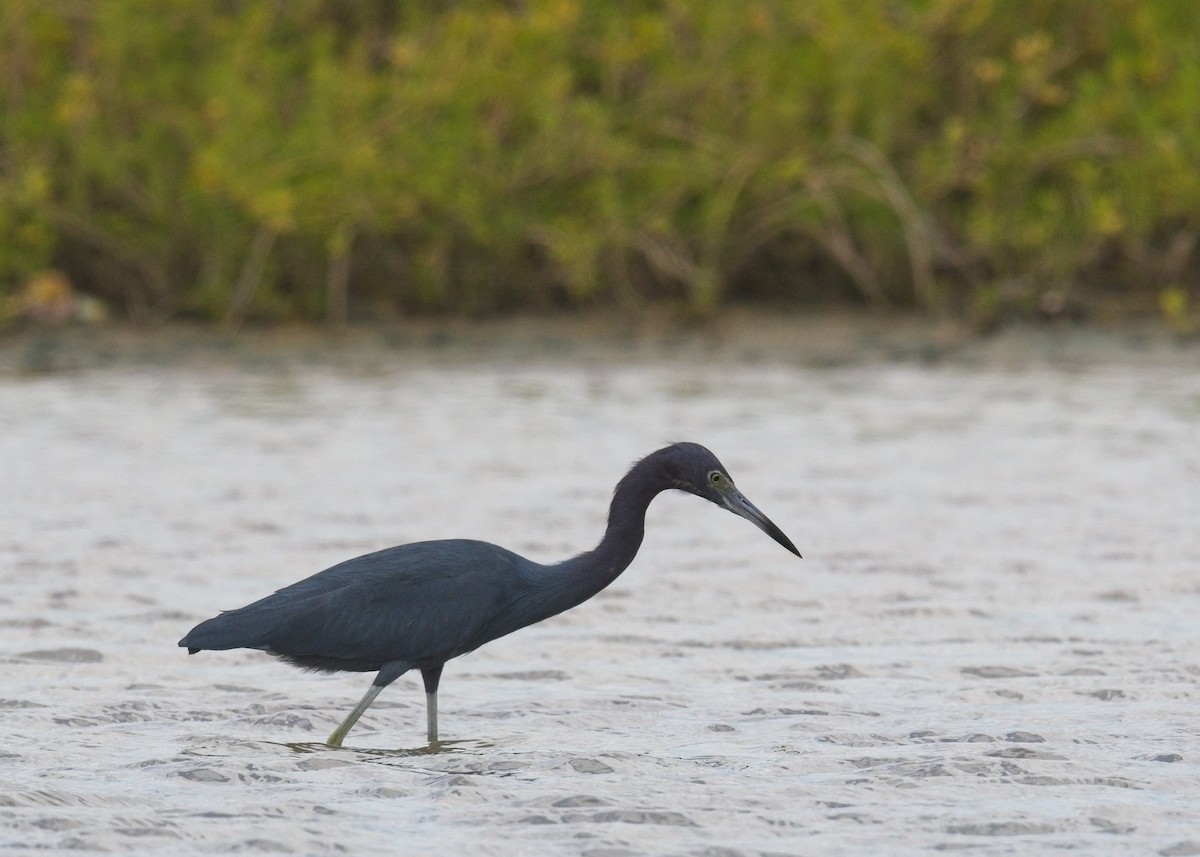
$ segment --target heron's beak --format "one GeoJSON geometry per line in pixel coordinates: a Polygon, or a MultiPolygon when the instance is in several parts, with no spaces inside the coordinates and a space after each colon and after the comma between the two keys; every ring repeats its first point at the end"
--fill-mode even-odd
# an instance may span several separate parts
{"type": "Polygon", "coordinates": [[[729,510],[753,523],[774,540],[798,557],[802,557],[800,553],[784,533],[738,490],[732,489],[722,495],[725,505],[729,510]]]}

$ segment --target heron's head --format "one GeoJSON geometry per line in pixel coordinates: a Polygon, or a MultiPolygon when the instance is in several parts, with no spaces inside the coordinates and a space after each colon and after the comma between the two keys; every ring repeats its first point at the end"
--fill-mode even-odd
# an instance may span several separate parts
{"type": "Polygon", "coordinates": [[[674,487],[692,493],[747,519],[788,550],[800,557],[799,552],[785,534],[737,489],[727,470],[710,450],[696,443],[677,443],[659,452],[669,455],[668,472],[674,487]]]}

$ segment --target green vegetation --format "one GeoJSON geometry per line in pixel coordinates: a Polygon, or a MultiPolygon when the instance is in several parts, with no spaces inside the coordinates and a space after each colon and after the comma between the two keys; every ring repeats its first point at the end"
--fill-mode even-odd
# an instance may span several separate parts
{"type": "Polygon", "coordinates": [[[415,2],[296,0],[286,3],[125,0],[5,0],[0,6],[0,295],[11,307],[29,279],[50,268],[134,318],[341,318],[384,312],[486,313],[514,308],[670,301],[699,314],[738,298],[802,303],[837,299],[983,318],[1106,295],[1184,315],[1200,281],[1200,6],[1192,0],[1054,0],[1037,4],[982,0],[911,0],[862,4],[828,0],[613,0],[415,2]]]}

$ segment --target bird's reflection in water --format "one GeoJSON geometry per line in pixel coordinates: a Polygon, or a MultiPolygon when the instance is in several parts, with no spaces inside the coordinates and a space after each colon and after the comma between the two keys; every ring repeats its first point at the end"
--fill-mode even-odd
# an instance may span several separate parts
{"type": "Polygon", "coordinates": [[[312,754],[324,752],[335,753],[341,756],[348,754],[357,754],[365,756],[386,758],[424,757],[444,754],[477,755],[495,748],[495,743],[480,740],[461,739],[457,740],[438,740],[421,746],[409,748],[364,748],[335,746],[322,742],[288,742],[284,743],[262,742],[285,748],[297,754],[312,754]]]}

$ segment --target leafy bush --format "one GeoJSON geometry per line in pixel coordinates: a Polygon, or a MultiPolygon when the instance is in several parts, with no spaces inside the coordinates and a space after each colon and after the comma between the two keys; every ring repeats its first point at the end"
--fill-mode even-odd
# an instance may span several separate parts
{"type": "Polygon", "coordinates": [[[0,295],[50,266],[138,318],[314,318],[402,311],[490,312],[516,307],[672,300],[700,314],[738,297],[802,302],[852,296],[869,303],[981,314],[1034,307],[1051,295],[1114,293],[1155,302],[1164,291],[1196,289],[1200,214],[1200,8],[1188,0],[1060,0],[1039,4],[944,0],[851,5],[827,0],[749,2],[647,0],[414,3],[295,0],[291,3],[4,0],[0,22],[0,295]]]}

